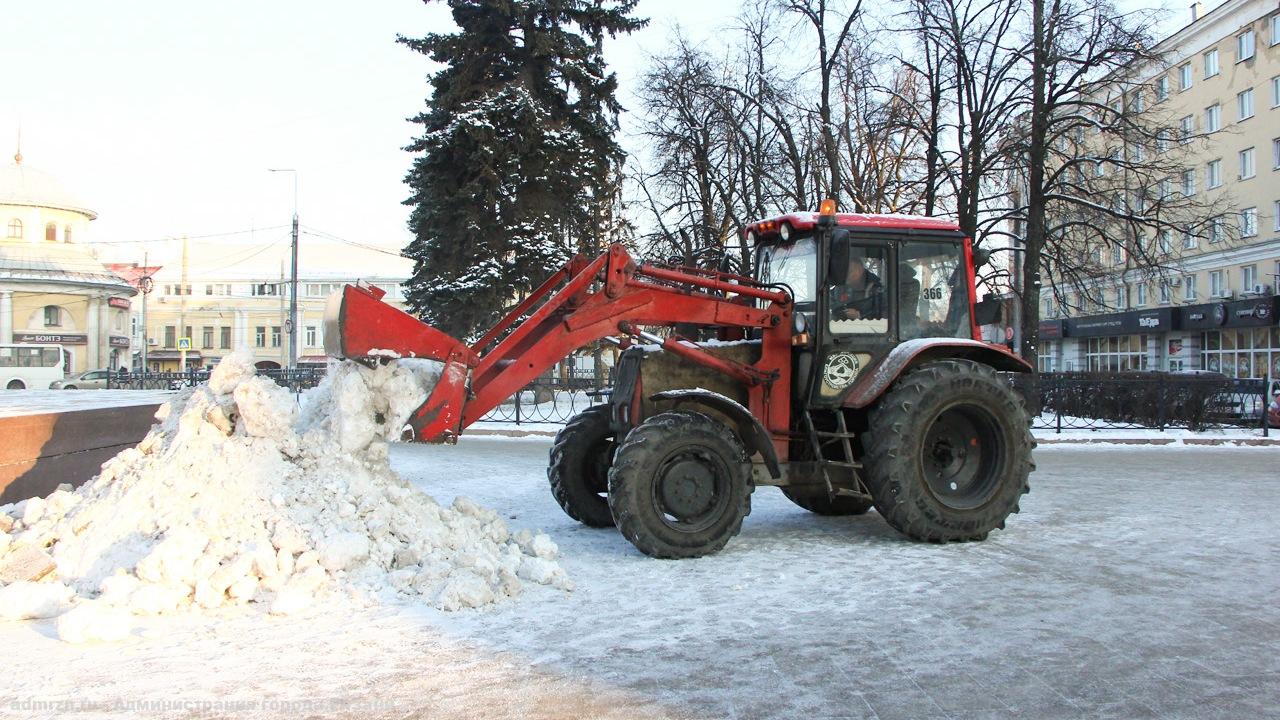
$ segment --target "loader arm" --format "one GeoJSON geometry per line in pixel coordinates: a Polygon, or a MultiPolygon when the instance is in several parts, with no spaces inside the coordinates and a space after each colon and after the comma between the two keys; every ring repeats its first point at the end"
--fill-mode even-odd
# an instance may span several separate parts
{"type": "Polygon", "coordinates": [[[748,388],[749,408],[773,436],[775,444],[785,452],[790,413],[791,298],[785,291],[764,286],[750,278],[691,268],[671,268],[635,263],[624,247],[616,244],[594,260],[578,257],[565,265],[470,347],[380,300],[382,294],[349,285],[331,299],[326,318],[326,352],[338,358],[412,357],[429,358],[445,363],[441,381],[409,421],[417,441],[447,442],[578,348],[606,337],[621,337],[624,345],[636,338],[658,341],[643,329],[687,323],[762,331],[762,352],[756,364],[746,364],[715,357],[689,341],[673,336],[661,341],[666,350],[736,378],[748,388]],[[756,307],[755,299],[767,302],[764,308],[756,307]]]}

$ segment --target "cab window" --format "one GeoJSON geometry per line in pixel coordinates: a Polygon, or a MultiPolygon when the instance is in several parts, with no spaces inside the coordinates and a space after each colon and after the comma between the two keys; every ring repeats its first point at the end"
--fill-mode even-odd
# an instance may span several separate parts
{"type": "Polygon", "coordinates": [[[959,243],[939,242],[907,242],[900,243],[896,270],[900,337],[906,339],[933,337],[971,337],[967,284],[968,281],[963,260],[963,248],[959,243]]]}
{"type": "Polygon", "coordinates": [[[813,237],[797,239],[793,244],[770,246],[764,249],[761,264],[763,271],[762,281],[769,284],[782,284],[790,287],[797,310],[803,312],[812,312],[816,296],[816,244],[813,237]]]}
{"type": "Polygon", "coordinates": [[[883,334],[889,331],[888,284],[891,280],[886,273],[887,261],[886,247],[851,246],[849,266],[843,278],[833,278],[833,283],[828,289],[829,329],[834,334],[883,334]]]}

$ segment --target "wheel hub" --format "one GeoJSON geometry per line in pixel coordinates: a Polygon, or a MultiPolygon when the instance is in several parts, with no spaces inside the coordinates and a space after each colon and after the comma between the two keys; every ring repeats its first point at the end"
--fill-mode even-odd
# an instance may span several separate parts
{"type": "Polygon", "coordinates": [[[999,461],[998,442],[994,420],[982,410],[973,406],[955,406],[940,413],[934,421],[925,437],[922,462],[924,474],[930,491],[941,503],[957,509],[971,509],[979,507],[988,501],[997,487],[996,476],[999,461]]]}
{"type": "Polygon", "coordinates": [[[692,449],[680,452],[669,458],[662,465],[654,488],[658,507],[665,523],[674,528],[686,531],[695,531],[715,522],[727,497],[721,470],[710,456],[692,449]]]}

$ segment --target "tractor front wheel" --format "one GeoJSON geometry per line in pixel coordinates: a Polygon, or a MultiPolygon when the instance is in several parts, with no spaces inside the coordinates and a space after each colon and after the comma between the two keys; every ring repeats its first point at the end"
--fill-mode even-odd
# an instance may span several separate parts
{"type": "Polygon", "coordinates": [[[614,524],[606,495],[608,491],[608,473],[616,443],[610,426],[609,405],[598,405],[587,409],[570,420],[557,435],[551,449],[548,476],[553,496],[568,516],[590,527],[608,527],[614,524]]]}
{"type": "Polygon", "coordinates": [[[877,509],[890,525],[913,539],[935,542],[982,540],[994,529],[1003,528],[1008,514],[1018,512],[1020,497],[1028,491],[1028,475],[1034,467],[1031,457],[1033,445],[1027,415],[1017,393],[988,366],[964,360],[949,360],[924,364],[903,377],[881,398],[871,415],[868,430],[863,437],[867,483],[877,509]]]}
{"type": "Polygon", "coordinates": [[[609,504],[614,520],[624,536],[643,553],[658,558],[693,558],[715,553],[740,531],[742,521],[750,511],[750,490],[744,447],[727,425],[702,413],[681,411],[656,414],[631,431],[619,447],[609,474],[609,504]]]}

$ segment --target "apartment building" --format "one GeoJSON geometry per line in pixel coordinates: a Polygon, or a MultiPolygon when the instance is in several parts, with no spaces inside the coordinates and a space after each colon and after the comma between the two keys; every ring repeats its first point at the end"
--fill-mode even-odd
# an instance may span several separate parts
{"type": "Polygon", "coordinates": [[[1155,281],[1127,271],[1122,249],[1111,249],[1116,274],[1102,281],[1100,303],[1069,302],[1075,311],[1058,304],[1047,290],[1042,297],[1040,369],[1046,371],[1211,370],[1235,377],[1280,378],[1280,206],[1280,9],[1276,0],[1228,0],[1206,12],[1200,2],[1191,6],[1191,22],[1155,48],[1166,57],[1167,66],[1136,71],[1147,88],[1140,102],[1176,121],[1175,133],[1188,136],[1204,135],[1191,161],[1170,181],[1169,191],[1208,198],[1226,210],[1204,220],[1208,231],[1200,235],[1163,233],[1153,241],[1174,256],[1174,275],[1155,281]]]}
{"type": "MultiPolygon", "coordinates": [[[[131,324],[134,348],[147,344],[147,369],[158,372],[179,370],[184,356],[187,368],[210,368],[234,349],[249,348],[260,368],[271,369],[289,366],[288,322],[291,284],[285,279],[242,275],[237,277],[188,275],[184,281],[181,272],[167,267],[155,271],[147,301],[145,335],[143,325],[141,296],[133,298],[131,324]]],[[[386,290],[383,300],[404,310],[403,278],[381,277],[343,277],[330,275],[300,277],[298,282],[297,345],[300,365],[317,365],[326,362],[323,346],[325,305],[330,295],[349,283],[363,282],[386,290]]],[[[134,352],[134,367],[141,368],[141,350],[134,352]]],[[[126,267],[116,271],[128,275],[126,267]]]]}

